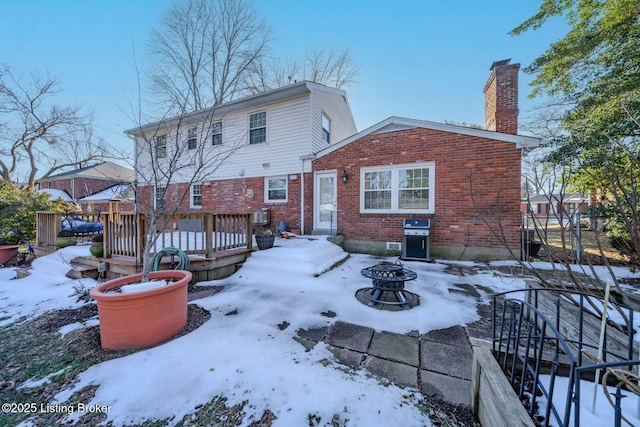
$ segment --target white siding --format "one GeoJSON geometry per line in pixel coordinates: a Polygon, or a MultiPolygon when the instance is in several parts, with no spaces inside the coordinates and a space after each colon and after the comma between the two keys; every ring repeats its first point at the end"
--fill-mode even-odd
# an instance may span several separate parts
{"type": "Polygon", "coordinates": [[[311,96],[311,119],[312,149],[314,154],[321,150],[327,148],[327,144],[322,140],[322,114],[326,115],[331,121],[331,129],[330,144],[332,145],[358,132],[347,99],[341,94],[335,93],[331,90],[317,89],[312,91],[311,96]]]}
{"type": "Polygon", "coordinates": [[[225,161],[211,179],[221,179],[240,178],[242,170],[245,177],[253,177],[291,174],[300,172],[300,156],[308,154],[310,150],[308,121],[309,111],[308,96],[298,98],[253,109],[241,111],[228,115],[223,124],[223,146],[241,145],[233,155],[225,161]],[[248,123],[250,114],[259,111],[267,111],[267,142],[263,143],[250,145],[248,141],[248,123]]]}
{"type": "MultiPolygon", "coordinates": [[[[167,158],[171,158],[171,153],[177,141],[181,147],[186,145],[188,129],[197,125],[199,130],[199,144],[205,144],[206,154],[215,170],[202,180],[214,180],[285,175],[301,173],[302,163],[300,157],[315,153],[327,146],[322,139],[322,115],[325,114],[331,121],[331,143],[334,144],[356,133],[355,123],[346,98],[342,92],[314,84],[308,84],[309,93],[253,107],[229,112],[223,115],[201,118],[199,123],[181,123],[179,128],[173,128],[167,131],[157,131],[156,135],[167,134],[167,158]],[[267,139],[265,143],[249,145],[249,114],[266,111],[267,119],[267,139]],[[222,145],[211,145],[210,124],[218,121],[222,121],[222,145]]],[[[140,151],[139,164],[150,165],[149,149],[140,151]]],[[[181,173],[182,178],[173,177],[172,182],[186,182],[190,177],[189,171],[193,168],[187,168],[181,173]]],[[[305,170],[310,171],[310,162],[306,162],[305,170]]],[[[185,158],[188,158],[192,151],[185,151],[185,158]]]]}

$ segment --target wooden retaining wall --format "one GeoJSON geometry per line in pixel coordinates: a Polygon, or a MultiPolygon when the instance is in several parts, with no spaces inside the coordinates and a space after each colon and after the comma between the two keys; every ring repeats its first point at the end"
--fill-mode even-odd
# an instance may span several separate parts
{"type": "Polygon", "coordinates": [[[472,339],[473,351],[472,386],[471,404],[473,413],[477,416],[482,426],[487,427],[535,427],[535,425],[514,391],[493,355],[487,342],[472,339]]]}

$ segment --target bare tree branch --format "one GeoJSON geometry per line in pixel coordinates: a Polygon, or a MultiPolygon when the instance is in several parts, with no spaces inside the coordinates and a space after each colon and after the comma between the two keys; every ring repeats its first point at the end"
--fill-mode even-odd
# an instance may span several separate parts
{"type": "Polygon", "coordinates": [[[103,160],[109,156],[104,142],[97,143],[90,126],[93,119],[92,114],[84,114],[80,107],[55,104],[54,99],[58,93],[59,80],[46,74],[19,75],[12,69],[6,66],[0,69],[0,178],[8,182],[12,182],[20,170],[26,174],[26,184],[32,188],[40,167],[48,168],[46,176],[65,167],[83,164],[95,160],[103,160]],[[74,157],[72,162],[69,156],[74,157]]]}
{"type": "Polygon", "coordinates": [[[247,94],[244,82],[254,70],[254,64],[262,58],[270,38],[270,31],[263,19],[259,18],[253,6],[246,0],[187,0],[174,4],[164,17],[160,27],[152,32],[150,49],[153,59],[153,68],[150,74],[151,85],[161,104],[186,107],[186,111],[195,111],[230,101],[235,97],[247,94]]]}

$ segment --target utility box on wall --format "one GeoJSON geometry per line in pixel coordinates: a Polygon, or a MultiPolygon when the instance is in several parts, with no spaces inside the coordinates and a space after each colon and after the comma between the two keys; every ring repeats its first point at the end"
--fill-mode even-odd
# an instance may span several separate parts
{"type": "Polygon", "coordinates": [[[256,225],[266,225],[270,223],[270,210],[267,208],[263,208],[260,210],[253,211],[253,223],[256,225]]]}

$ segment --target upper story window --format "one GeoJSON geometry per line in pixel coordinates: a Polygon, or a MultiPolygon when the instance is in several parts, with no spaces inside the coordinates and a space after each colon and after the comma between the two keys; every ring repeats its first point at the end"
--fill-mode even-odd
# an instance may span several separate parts
{"type": "Polygon", "coordinates": [[[249,143],[252,144],[262,143],[266,142],[266,130],[267,122],[266,111],[250,114],[249,121],[249,143]]]}
{"type": "Polygon", "coordinates": [[[286,202],[288,194],[287,185],[287,179],[286,175],[281,177],[265,177],[265,202],[286,202]]]}
{"type": "Polygon", "coordinates": [[[166,158],[167,154],[167,136],[165,135],[159,135],[155,137],[156,153],[156,157],[159,158],[166,158]]]}
{"type": "Polygon", "coordinates": [[[191,185],[190,198],[190,207],[194,208],[198,208],[202,207],[202,185],[203,184],[199,183],[197,184],[193,184],[191,185]]]}
{"type": "Polygon", "coordinates": [[[361,213],[434,213],[434,191],[435,163],[421,163],[406,165],[392,165],[388,166],[363,168],[361,172],[361,213]]]}
{"type": "Polygon", "coordinates": [[[196,149],[197,147],[197,136],[198,138],[197,131],[197,127],[193,127],[188,129],[187,142],[187,146],[189,150],[196,149]]]}
{"type": "Polygon", "coordinates": [[[221,145],[222,143],[222,122],[214,122],[211,126],[211,133],[212,145],[221,145]]]}
{"type": "Polygon", "coordinates": [[[324,140],[327,144],[331,143],[330,139],[331,131],[331,122],[329,118],[323,114],[322,117],[322,134],[323,142],[324,140]]]}

